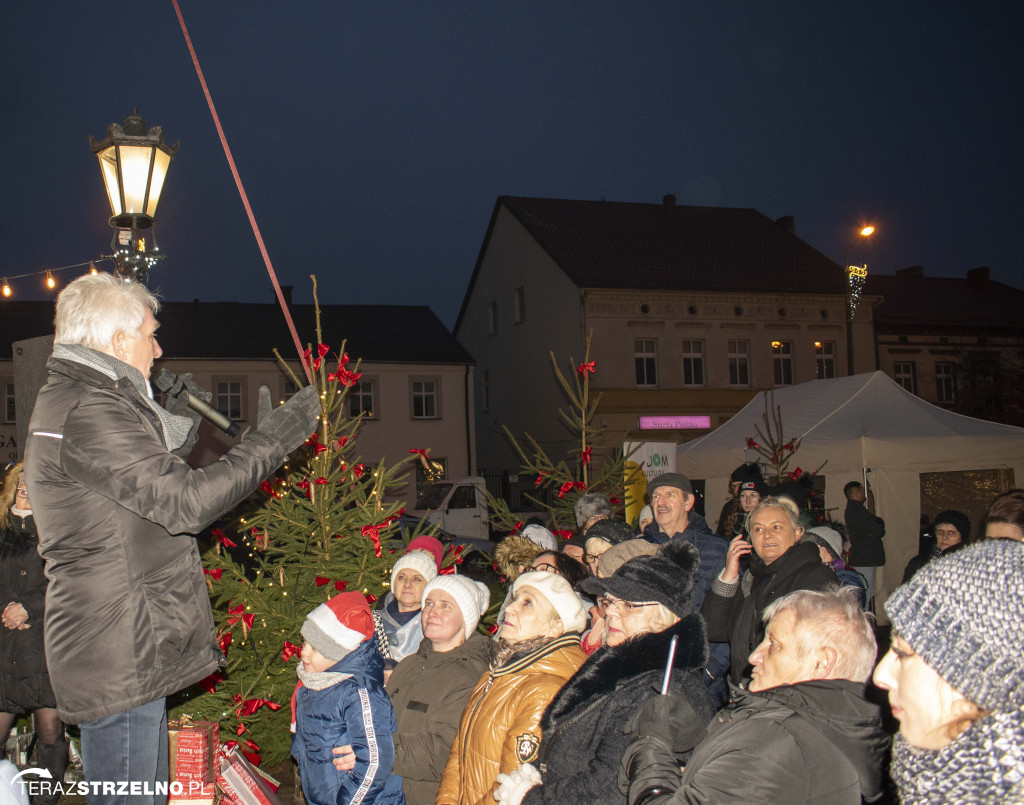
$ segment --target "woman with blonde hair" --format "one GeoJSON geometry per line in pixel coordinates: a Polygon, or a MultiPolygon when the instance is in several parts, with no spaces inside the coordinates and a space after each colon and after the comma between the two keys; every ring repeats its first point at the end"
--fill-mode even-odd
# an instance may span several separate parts
{"type": "Polygon", "coordinates": [[[892,646],[874,671],[874,683],[888,692],[893,715],[900,721],[900,732],[894,740],[891,773],[904,805],[923,803],[1024,803],[1024,574],[1024,544],[1012,540],[990,539],[929,563],[907,583],[896,589],[884,604],[893,627],[892,646]]]}

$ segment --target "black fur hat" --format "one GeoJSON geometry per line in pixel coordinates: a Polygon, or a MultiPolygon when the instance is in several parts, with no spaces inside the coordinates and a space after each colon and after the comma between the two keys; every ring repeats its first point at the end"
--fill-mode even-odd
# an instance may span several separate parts
{"type": "Polygon", "coordinates": [[[671,540],[661,546],[655,556],[641,556],[627,561],[610,577],[585,579],[580,586],[584,591],[596,595],[607,593],[624,600],[634,602],[658,601],[679,617],[684,617],[693,612],[695,576],[700,560],[699,551],[690,543],[683,540],[671,540]]]}

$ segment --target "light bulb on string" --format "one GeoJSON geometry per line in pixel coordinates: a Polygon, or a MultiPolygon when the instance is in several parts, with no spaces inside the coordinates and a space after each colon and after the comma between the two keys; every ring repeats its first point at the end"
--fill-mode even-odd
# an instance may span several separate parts
{"type": "Polygon", "coordinates": [[[55,279],[52,274],[51,270],[46,270],[46,284],[48,288],[53,289],[56,287],[56,283],[55,279]]]}
{"type": "Polygon", "coordinates": [[[7,278],[4,278],[2,282],[2,293],[5,298],[12,296],[12,290],[7,278]]]}

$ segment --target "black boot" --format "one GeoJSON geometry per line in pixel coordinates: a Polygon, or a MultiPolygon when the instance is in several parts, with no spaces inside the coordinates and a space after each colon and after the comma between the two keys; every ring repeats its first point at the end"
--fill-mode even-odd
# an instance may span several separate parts
{"type": "MultiPolygon", "coordinates": [[[[59,741],[52,744],[38,742],[36,749],[36,761],[38,766],[49,770],[52,776],[49,782],[53,791],[58,784],[63,783],[65,773],[68,763],[68,743],[65,737],[59,741]]],[[[50,795],[35,797],[35,805],[57,805],[60,798],[60,794],[54,793],[50,795]]]]}

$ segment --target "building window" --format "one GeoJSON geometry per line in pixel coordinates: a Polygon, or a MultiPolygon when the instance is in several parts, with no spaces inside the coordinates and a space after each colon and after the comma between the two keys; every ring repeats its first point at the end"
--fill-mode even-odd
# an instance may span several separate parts
{"type": "Polygon", "coordinates": [[[703,387],[705,383],[704,358],[704,341],[695,339],[693,340],[683,340],[682,347],[684,386],[689,387],[703,387]]]}
{"type": "Polygon", "coordinates": [[[636,383],[638,387],[657,387],[657,372],[656,339],[635,339],[634,343],[635,357],[636,383]]]}
{"type": "Polygon", "coordinates": [[[524,287],[520,286],[513,292],[513,322],[518,323],[525,321],[525,291],[524,287]]]}
{"type": "Polygon", "coordinates": [[[749,341],[743,340],[728,340],[729,377],[731,386],[742,387],[749,387],[750,383],[749,364],[749,341]]]}
{"type": "Polygon", "coordinates": [[[828,342],[814,341],[816,360],[816,375],[817,379],[830,379],[835,378],[835,342],[828,342]]]}
{"type": "Polygon", "coordinates": [[[234,421],[240,421],[244,419],[243,413],[242,384],[241,380],[219,380],[214,383],[215,391],[215,402],[217,409],[234,421]]]}
{"type": "Polygon", "coordinates": [[[772,341],[772,347],[774,385],[779,386],[790,385],[794,383],[794,375],[792,341],[772,341]]]}
{"type": "Polygon", "coordinates": [[[3,422],[6,424],[12,424],[16,422],[16,409],[15,386],[14,382],[3,382],[4,393],[3,406],[3,422]]]}
{"type": "Polygon", "coordinates": [[[481,410],[489,410],[489,370],[482,370],[480,375],[481,381],[481,410]]]}
{"type": "Polygon", "coordinates": [[[489,335],[493,335],[497,333],[497,301],[490,301],[487,306],[487,331],[489,335]]]}
{"type": "Polygon", "coordinates": [[[439,381],[431,379],[413,379],[412,384],[412,415],[414,419],[432,419],[439,418],[439,381]]]}
{"type": "Polygon", "coordinates": [[[895,382],[908,391],[912,393],[916,394],[916,382],[915,363],[912,361],[898,361],[894,362],[893,375],[895,382]]]}
{"type": "Polygon", "coordinates": [[[361,379],[349,388],[348,397],[349,417],[354,418],[362,415],[367,419],[377,419],[375,401],[375,382],[371,379],[361,379]]]}
{"type": "Polygon", "coordinates": [[[938,362],[935,364],[936,386],[936,402],[942,404],[951,404],[955,403],[955,388],[954,365],[952,362],[938,362]]]}

